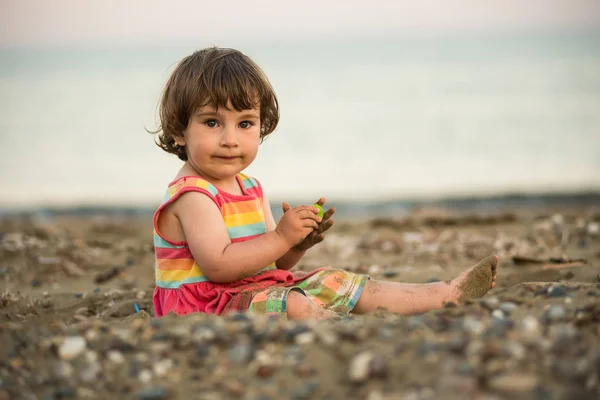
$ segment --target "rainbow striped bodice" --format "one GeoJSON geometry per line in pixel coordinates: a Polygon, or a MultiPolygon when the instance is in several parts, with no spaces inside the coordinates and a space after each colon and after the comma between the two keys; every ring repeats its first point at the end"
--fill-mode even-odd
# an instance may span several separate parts
{"type": "MultiPolygon", "coordinates": [[[[261,186],[257,180],[244,174],[238,174],[236,178],[243,192],[241,196],[221,191],[204,179],[197,177],[183,177],[171,183],[168,188],[163,202],[154,214],[154,243],[156,259],[155,266],[156,286],[164,288],[177,288],[183,284],[210,281],[204,275],[200,266],[196,263],[186,242],[176,242],[168,240],[159,231],[157,226],[158,216],[165,206],[173,202],[181,195],[189,191],[197,191],[209,196],[220,210],[232,243],[248,240],[266,233],[266,228],[263,209],[263,194],[261,186]]],[[[262,270],[275,269],[275,261],[262,270]]]]}

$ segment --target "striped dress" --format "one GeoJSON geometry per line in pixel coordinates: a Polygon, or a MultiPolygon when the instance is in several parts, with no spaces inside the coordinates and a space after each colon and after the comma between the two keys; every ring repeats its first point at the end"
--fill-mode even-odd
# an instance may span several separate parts
{"type": "Polygon", "coordinates": [[[322,304],[341,305],[353,307],[364,285],[365,278],[342,270],[320,269],[307,273],[294,273],[276,268],[275,260],[254,275],[232,283],[213,283],[205,276],[200,265],[195,261],[187,243],[169,240],[159,230],[157,225],[158,217],[164,208],[178,199],[182,194],[192,191],[203,193],[211,199],[220,210],[232,244],[249,240],[266,233],[266,227],[263,206],[263,193],[261,185],[256,179],[239,173],[236,177],[243,195],[235,195],[220,190],[202,178],[193,176],[182,177],[169,185],[162,203],[154,214],[155,275],[156,283],[153,299],[156,316],[160,317],[170,312],[174,312],[181,315],[196,312],[220,314],[226,311],[244,311],[252,309],[267,313],[278,313],[285,312],[286,297],[290,290],[297,290],[304,293],[303,286],[308,286],[316,291],[314,300],[322,304]],[[327,299],[319,299],[318,295],[327,295],[327,299]],[[327,271],[339,271],[333,274],[327,271]],[[318,276],[319,282],[314,281],[318,276]]]}

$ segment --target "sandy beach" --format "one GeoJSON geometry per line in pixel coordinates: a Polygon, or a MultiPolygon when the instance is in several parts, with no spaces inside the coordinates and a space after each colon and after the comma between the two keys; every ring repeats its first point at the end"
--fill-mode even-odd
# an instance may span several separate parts
{"type": "Polygon", "coordinates": [[[381,310],[368,316],[353,316],[329,322],[296,322],[243,314],[220,317],[201,315],[154,317],[152,308],[153,268],[152,226],[150,216],[97,215],[52,217],[45,215],[4,216],[0,223],[0,399],[313,399],[600,399],[600,208],[563,205],[523,210],[514,208],[487,214],[475,214],[437,207],[417,208],[407,216],[336,223],[323,243],[311,250],[296,268],[306,270],[328,265],[368,274],[373,278],[420,283],[450,279],[488,254],[497,254],[500,258],[496,288],[480,299],[420,315],[400,316],[381,310]]]}

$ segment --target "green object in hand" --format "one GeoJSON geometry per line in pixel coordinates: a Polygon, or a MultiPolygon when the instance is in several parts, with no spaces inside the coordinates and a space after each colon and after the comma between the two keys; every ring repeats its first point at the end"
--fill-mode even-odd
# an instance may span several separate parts
{"type": "Polygon", "coordinates": [[[315,207],[319,209],[319,212],[316,214],[321,218],[325,217],[324,216],[324,211],[321,205],[315,203],[314,205],[313,203],[313,207],[315,207]]]}

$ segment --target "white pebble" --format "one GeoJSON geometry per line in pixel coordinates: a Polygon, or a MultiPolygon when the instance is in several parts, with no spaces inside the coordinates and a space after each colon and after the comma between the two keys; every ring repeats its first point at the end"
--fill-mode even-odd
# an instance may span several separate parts
{"type": "Polygon", "coordinates": [[[153,365],[153,370],[155,375],[159,377],[165,376],[167,374],[168,370],[172,368],[173,366],[173,361],[170,359],[165,359],[163,360],[158,362],[153,365]]]}
{"type": "Polygon", "coordinates": [[[110,361],[116,364],[122,364],[125,360],[125,358],[121,352],[114,350],[112,350],[108,352],[107,357],[110,361]]]}
{"type": "Polygon", "coordinates": [[[315,335],[314,332],[307,331],[309,332],[304,332],[297,335],[296,334],[295,340],[296,344],[301,345],[308,345],[313,343],[315,339],[315,335]]]}
{"type": "Polygon", "coordinates": [[[152,377],[152,372],[146,368],[139,373],[138,379],[143,383],[147,383],[151,381],[152,377]]]}
{"type": "Polygon", "coordinates": [[[595,222],[589,222],[587,226],[587,231],[588,235],[595,237],[599,235],[600,233],[600,224],[599,224],[595,222]]]}
{"type": "Polygon", "coordinates": [[[84,351],[86,347],[86,342],[84,338],[80,336],[70,336],[65,338],[65,340],[59,348],[59,356],[63,359],[70,360],[76,357],[84,351]]]}
{"type": "Polygon", "coordinates": [[[350,363],[349,370],[349,377],[352,382],[361,382],[365,381],[368,377],[369,373],[369,365],[373,357],[373,353],[366,351],[359,354],[352,359],[350,363]]]}

